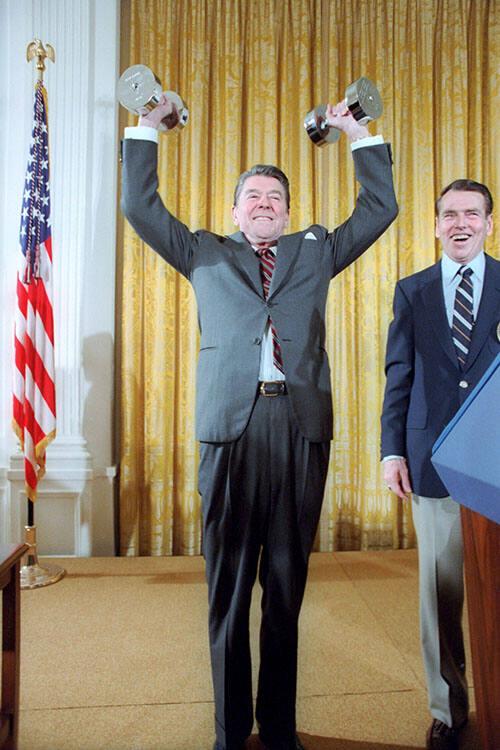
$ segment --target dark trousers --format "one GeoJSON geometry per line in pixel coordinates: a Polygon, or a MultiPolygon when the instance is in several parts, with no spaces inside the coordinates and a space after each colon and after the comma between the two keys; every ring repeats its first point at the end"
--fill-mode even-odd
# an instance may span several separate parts
{"type": "Polygon", "coordinates": [[[287,750],[294,745],[298,620],[306,582],[308,561],[319,519],[328,466],[330,443],[312,443],[303,438],[296,427],[288,396],[274,397],[258,396],[248,425],[243,435],[234,443],[201,443],[199,481],[203,513],[203,549],[209,593],[209,632],[215,703],[216,736],[218,744],[227,750],[239,749],[252,730],[253,716],[249,622],[252,589],[258,572],[262,591],[262,614],[260,636],[260,661],[256,713],[262,739],[272,748],[287,750]]]}

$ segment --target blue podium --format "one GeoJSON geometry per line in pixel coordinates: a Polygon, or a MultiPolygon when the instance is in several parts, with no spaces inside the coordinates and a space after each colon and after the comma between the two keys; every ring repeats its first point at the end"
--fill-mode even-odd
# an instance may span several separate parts
{"type": "Polygon", "coordinates": [[[461,512],[465,567],[476,712],[482,750],[499,750],[500,746],[500,355],[497,356],[481,380],[433,446],[432,461],[451,497],[461,504],[461,512]]]}
{"type": "Polygon", "coordinates": [[[500,525],[500,353],[490,366],[455,416],[442,433],[433,447],[432,462],[452,498],[500,525]]]}

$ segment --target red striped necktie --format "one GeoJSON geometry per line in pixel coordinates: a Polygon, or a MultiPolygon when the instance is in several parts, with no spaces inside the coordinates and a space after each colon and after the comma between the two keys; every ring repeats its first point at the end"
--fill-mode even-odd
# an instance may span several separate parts
{"type": "MultiPolygon", "coordinates": [[[[264,248],[257,248],[256,251],[260,259],[260,271],[265,300],[267,300],[276,260],[275,252],[270,248],[266,247],[264,248]]],[[[272,335],[273,347],[273,362],[275,366],[280,372],[284,372],[281,348],[278,336],[271,317],[269,317],[270,330],[272,335]]]]}

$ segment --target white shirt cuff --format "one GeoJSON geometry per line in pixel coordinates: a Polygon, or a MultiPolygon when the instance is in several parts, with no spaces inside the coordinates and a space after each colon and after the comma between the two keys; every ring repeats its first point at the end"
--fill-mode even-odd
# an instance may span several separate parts
{"type": "Polygon", "coordinates": [[[351,150],[353,151],[359,148],[376,145],[385,143],[381,134],[378,134],[373,136],[368,136],[355,141],[351,143],[351,150]]]}
{"type": "Polygon", "coordinates": [[[124,134],[125,139],[132,139],[147,140],[158,144],[158,130],[152,127],[142,125],[140,126],[133,126],[125,127],[124,134]]]}
{"type": "Polygon", "coordinates": [[[389,455],[382,458],[382,463],[383,463],[389,460],[400,459],[404,461],[406,461],[406,459],[404,456],[394,455],[389,455]]]}

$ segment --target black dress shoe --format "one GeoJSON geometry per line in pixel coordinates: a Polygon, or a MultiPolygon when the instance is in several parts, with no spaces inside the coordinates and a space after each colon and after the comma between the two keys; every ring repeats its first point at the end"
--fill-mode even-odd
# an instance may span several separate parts
{"type": "Polygon", "coordinates": [[[427,733],[426,742],[426,746],[427,750],[458,750],[458,732],[456,729],[448,727],[446,724],[436,719],[434,719],[427,733]]]}

